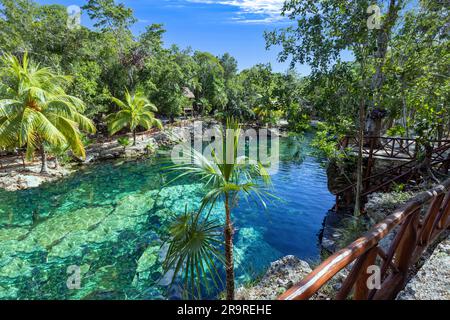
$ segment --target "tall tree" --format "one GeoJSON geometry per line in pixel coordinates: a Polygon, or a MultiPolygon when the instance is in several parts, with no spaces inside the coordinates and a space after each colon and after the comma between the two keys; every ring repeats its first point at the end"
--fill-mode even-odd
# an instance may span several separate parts
{"type": "MultiPolygon", "coordinates": [[[[234,229],[232,221],[232,211],[234,206],[236,206],[240,197],[251,195],[255,196],[255,200],[265,206],[264,198],[271,195],[264,188],[270,185],[270,176],[263,166],[259,163],[250,162],[244,157],[239,157],[238,155],[240,128],[237,122],[232,119],[227,119],[226,131],[221,132],[222,140],[221,150],[214,150],[212,153],[212,158],[194,150],[192,155],[194,160],[191,164],[183,164],[174,168],[181,171],[180,177],[188,175],[206,182],[206,186],[210,191],[204,196],[200,210],[201,211],[205,210],[208,206],[213,206],[219,201],[223,201],[225,206],[225,218],[224,233],[226,284],[226,294],[227,300],[233,300],[235,292],[234,265],[233,252],[233,239],[234,229]],[[261,179],[262,183],[257,183],[258,179],[261,179]]],[[[178,251],[179,256],[185,254],[185,251],[178,251]]],[[[180,261],[174,258],[172,254],[171,259],[175,261],[180,261]]]]}
{"type": "Polygon", "coordinates": [[[38,150],[41,154],[42,164],[41,173],[47,173],[47,160],[44,144],[49,144],[56,147],[63,147],[68,145],[75,155],[85,158],[85,152],[80,134],[80,129],[91,133],[95,132],[94,124],[87,118],[80,113],[84,110],[84,103],[77,98],[66,94],[64,88],[70,78],[53,73],[49,68],[42,68],[28,60],[28,56],[25,52],[21,62],[17,57],[10,55],[4,55],[1,60],[3,65],[0,71],[2,82],[0,91],[4,94],[3,98],[0,102],[0,147],[21,147],[26,146],[27,150],[26,154],[28,159],[32,158],[34,151],[38,150]]]}
{"type": "Polygon", "coordinates": [[[209,53],[196,51],[194,54],[194,59],[198,66],[197,73],[197,77],[199,82],[199,86],[195,93],[197,100],[203,105],[203,109],[208,112],[215,110],[223,110],[227,103],[227,98],[225,88],[224,70],[218,58],[209,53]]]}

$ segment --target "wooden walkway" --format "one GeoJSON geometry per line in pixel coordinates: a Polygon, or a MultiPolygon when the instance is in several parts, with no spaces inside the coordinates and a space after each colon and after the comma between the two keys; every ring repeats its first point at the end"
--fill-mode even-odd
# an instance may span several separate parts
{"type": "MultiPolygon", "coordinates": [[[[418,156],[419,152],[416,141],[412,139],[384,137],[365,137],[365,141],[363,150],[363,154],[367,159],[367,166],[363,180],[363,189],[361,197],[364,201],[370,193],[382,191],[388,191],[394,183],[406,182],[417,177],[418,156]],[[371,174],[375,158],[390,160],[394,160],[402,162],[380,173],[375,174],[371,174]]],[[[448,174],[450,167],[450,140],[429,141],[432,150],[430,155],[431,166],[438,171],[444,174],[448,174]]],[[[335,210],[336,212],[341,205],[347,206],[352,203],[356,187],[356,183],[348,186],[337,192],[335,210]]],[[[355,153],[359,142],[356,138],[350,137],[345,137],[338,147],[342,149],[350,149],[355,153]]]]}
{"type": "Polygon", "coordinates": [[[364,235],[345,248],[333,254],[301,281],[279,297],[280,300],[302,300],[309,299],[337,274],[345,268],[351,269],[334,299],[341,300],[351,298],[357,300],[379,300],[394,299],[405,286],[408,276],[415,264],[429,245],[450,227],[450,178],[436,188],[422,193],[413,198],[404,206],[394,212],[380,223],[376,225],[364,235]],[[390,241],[387,249],[379,243],[384,239],[389,239],[394,238],[390,241]],[[379,283],[373,282],[374,279],[379,279],[379,283]]]}
{"type": "MultiPolygon", "coordinates": [[[[364,138],[363,149],[363,156],[370,158],[370,157],[382,159],[405,161],[416,160],[419,152],[418,145],[415,139],[391,137],[373,137],[367,136],[364,138]]],[[[440,160],[444,160],[449,153],[450,145],[450,140],[429,140],[430,145],[434,151],[433,157],[433,161],[440,160]]],[[[359,145],[359,140],[357,137],[347,136],[340,142],[338,148],[343,149],[348,148],[356,153],[359,145]]]]}

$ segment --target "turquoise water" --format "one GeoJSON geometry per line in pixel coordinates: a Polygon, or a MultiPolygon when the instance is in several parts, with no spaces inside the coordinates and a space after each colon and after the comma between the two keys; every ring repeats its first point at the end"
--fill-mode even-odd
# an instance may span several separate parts
{"type": "MultiPolygon", "coordinates": [[[[167,236],[167,227],[174,214],[183,212],[186,204],[192,210],[196,209],[205,191],[198,182],[187,179],[168,185],[170,179],[164,169],[167,165],[167,155],[162,153],[152,159],[135,162],[109,162],[87,167],[60,182],[47,184],[35,189],[13,192],[0,191],[0,299],[174,299],[180,297],[180,287],[168,287],[170,275],[164,275],[161,268],[165,247],[162,240],[167,236]],[[69,266],[77,266],[80,275],[79,282],[71,282],[73,274],[69,266]]],[[[303,139],[295,138],[281,139],[281,164],[278,172],[272,177],[275,195],[282,199],[269,204],[267,210],[243,199],[233,213],[236,230],[235,239],[235,264],[237,281],[242,284],[261,274],[274,260],[289,254],[308,260],[317,260],[319,256],[318,235],[324,217],[333,204],[334,198],[327,190],[327,177],[321,161],[312,155],[309,145],[310,137],[303,139]]],[[[223,209],[220,203],[214,210],[217,215],[222,215],[223,209]]]]}

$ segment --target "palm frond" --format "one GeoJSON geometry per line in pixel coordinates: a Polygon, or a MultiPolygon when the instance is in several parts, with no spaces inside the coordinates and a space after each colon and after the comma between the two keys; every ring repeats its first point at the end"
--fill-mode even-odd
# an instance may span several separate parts
{"type": "Polygon", "coordinates": [[[162,126],[161,122],[156,119],[153,112],[157,112],[157,108],[152,104],[148,100],[142,92],[138,91],[133,96],[126,88],[125,95],[125,100],[123,101],[117,98],[111,98],[121,110],[119,113],[107,118],[110,134],[112,135],[125,127],[129,127],[131,131],[135,131],[139,125],[147,129],[147,130],[154,126],[161,128],[162,126]]]}
{"type": "Polygon", "coordinates": [[[74,148],[74,153],[84,155],[84,149],[80,144],[81,138],[79,129],[89,132],[95,132],[94,123],[80,113],[86,108],[81,100],[65,93],[64,86],[71,81],[71,77],[53,73],[50,68],[41,67],[30,60],[26,52],[21,61],[15,56],[6,54],[1,57],[2,67],[0,71],[1,76],[6,77],[8,81],[2,84],[2,92],[6,93],[8,99],[0,100],[0,117],[2,121],[0,128],[0,146],[27,146],[27,158],[31,157],[33,152],[44,143],[57,147],[64,145],[69,141],[70,146],[74,148]]]}
{"type": "Polygon", "coordinates": [[[192,297],[202,297],[203,287],[208,293],[211,281],[217,288],[220,281],[219,272],[216,267],[217,262],[223,263],[224,259],[217,247],[222,245],[222,230],[223,226],[218,222],[202,217],[200,212],[190,213],[186,208],[185,213],[173,219],[170,229],[170,235],[171,237],[169,247],[163,266],[165,272],[174,271],[172,279],[172,285],[179,277],[183,284],[187,298],[192,297]]]}

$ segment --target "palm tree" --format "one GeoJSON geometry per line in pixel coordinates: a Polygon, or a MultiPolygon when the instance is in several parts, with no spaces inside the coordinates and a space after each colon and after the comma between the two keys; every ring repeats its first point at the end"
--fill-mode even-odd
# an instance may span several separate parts
{"type": "Polygon", "coordinates": [[[157,108],[152,104],[149,101],[141,91],[139,91],[132,96],[127,89],[125,95],[125,101],[122,101],[116,98],[112,98],[115,103],[122,109],[119,112],[111,115],[107,118],[109,130],[111,135],[116,133],[126,127],[129,127],[133,135],[133,145],[136,145],[136,131],[138,126],[142,126],[147,130],[154,126],[162,129],[162,124],[160,120],[155,118],[154,112],[157,112],[157,108]]]}
{"type": "Polygon", "coordinates": [[[10,148],[26,146],[26,157],[29,161],[36,150],[40,152],[42,164],[41,173],[47,173],[47,158],[44,144],[59,147],[68,146],[76,156],[85,158],[85,151],[80,134],[80,130],[91,133],[95,132],[94,123],[80,113],[86,108],[80,99],[66,94],[64,88],[70,81],[70,77],[55,74],[48,68],[42,68],[28,59],[29,54],[25,53],[21,62],[17,57],[6,54],[1,57],[1,63],[0,76],[2,80],[0,84],[0,92],[3,98],[0,102],[0,147],[10,148]]]}
{"type": "Polygon", "coordinates": [[[183,171],[178,177],[188,176],[188,175],[205,182],[207,187],[210,188],[208,193],[204,196],[200,209],[202,211],[209,206],[213,207],[219,200],[223,200],[225,207],[225,218],[224,233],[226,284],[226,296],[228,300],[233,300],[235,288],[234,277],[233,246],[233,238],[234,230],[231,213],[234,206],[236,206],[241,195],[245,196],[249,195],[266,207],[265,198],[273,196],[264,188],[271,185],[270,176],[260,162],[249,162],[247,158],[243,156],[239,157],[238,153],[240,129],[239,124],[233,119],[228,119],[226,127],[227,129],[225,134],[222,132],[224,139],[222,145],[222,153],[219,157],[214,150],[211,159],[194,150],[192,152],[193,160],[191,164],[184,164],[175,166],[174,169],[183,171]],[[227,141],[232,141],[231,148],[227,148],[227,141]],[[258,183],[256,179],[261,179],[262,183],[258,183]]]}
{"type": "MultiPolygon", "coordinates": [[[[183,269],[182,281],[186,289],[183,293],[186,299],[193,297],[197,297],[201,298],[202,286],[201,280],[210,278],[217,288],[220,280],[219,273],[214,262],[218,261],[225,263],[223,256],[217,247],[223,246],[222,236],[223,225],[208,216],[202,216],[201,212],[188,212],[187,205],[184,214],[175,217],[172,221],[169,228],[170,240],[169,245],[163,267],[166,272],[172,269],[174,270],[174,275],[172,279],[172,284],[175,280],[177,275],[183,269]]],[[[203,281],[207,290],[210,290],[209,281],[203,281]]]]}

